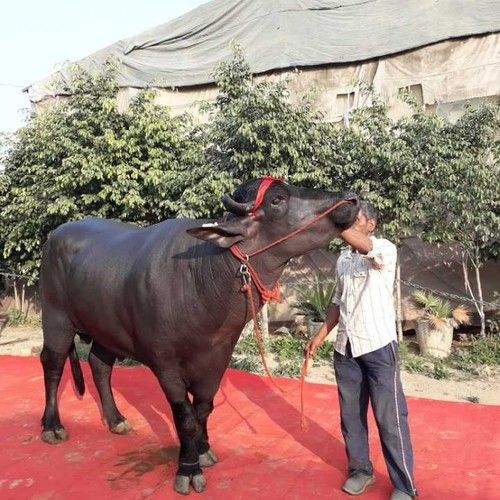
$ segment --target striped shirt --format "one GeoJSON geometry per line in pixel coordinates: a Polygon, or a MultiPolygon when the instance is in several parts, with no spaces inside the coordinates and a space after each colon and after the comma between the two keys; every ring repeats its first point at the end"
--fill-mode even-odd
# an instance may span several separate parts
{"type": "Polygon", "coordinates": [[[373,247],[369,253],[364,255],[349,249],[342,252],[337,262],[336,272],[337,276],[337,290],[331,302],[339,306],[340,312],[338,330],[335,346],[335,350],[345,355],[347,340],[349,340],[353,357],[357,357],[378,349],[397,339],[396,332],[396,319],[393,293],[397,255],[397,250],[394,244],[385,239],[381,239],[371,236],[373,247]]]}

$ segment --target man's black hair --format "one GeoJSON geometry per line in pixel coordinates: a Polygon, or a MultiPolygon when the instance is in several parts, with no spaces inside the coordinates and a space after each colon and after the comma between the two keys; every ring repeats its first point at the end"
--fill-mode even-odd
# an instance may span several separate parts
{"type": "Polygon", "coordinates": [[[361,212],[365,215],[367,219],[371,219],[375,220],[376,223],[378,219],[378,214],[377,210],[374,205],[366,201],[361,201],[360,204],[360,208],[361,212]]]}

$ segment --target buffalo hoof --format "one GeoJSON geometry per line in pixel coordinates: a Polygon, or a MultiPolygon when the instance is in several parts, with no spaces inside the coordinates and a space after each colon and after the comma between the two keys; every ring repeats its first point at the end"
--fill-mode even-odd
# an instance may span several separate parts
{"type": "Polygon", "coordinates": [[[116,425],[112,427],[110,427],[110,431],[116,434],[125,435],[130,433],[133,429],[129,422],[127,420],[123,420],[125,421],[120,422],[116,425]]]}
{"type": "Polygon", "coordinates": [[[201,467],[210,467],[218,463],[218,459],[214,452],[213,451],[209,449],[208,451],[200,455],[199,456],[199,462],[201,467]]]}
{"type": "Polygon", "coordinates": [[[41,436],[41,440],[49,444],[57,444],[67,440],[69,436],[63,427],[53,430],[47,430],[42,432],[41,436]]]}
{"type": "Polygon", "coordinates": [[[178,493],[185,495],[189,495],[190,476],[176,475],[175,481],[174,484],[174,490],[178,493]]]}
{"type": "Polygon", "coordinates": [[[200,493],[204,491],[206,487],[206,480],[203,475],[204,474],[197,474],[192,477],[191,482],[193,488],[196,492],[200,493]]]}
{"type": "Polygon", "coordinates": [[[206,487],[206,480],[202,474],[197,474],[193,476],[176,475],[174,486],[174,490],[178,493],[185,495],[189,495],[190,491],[189,487],[190,483],[196,492],[200,493],[204,491],[206,487]]]}

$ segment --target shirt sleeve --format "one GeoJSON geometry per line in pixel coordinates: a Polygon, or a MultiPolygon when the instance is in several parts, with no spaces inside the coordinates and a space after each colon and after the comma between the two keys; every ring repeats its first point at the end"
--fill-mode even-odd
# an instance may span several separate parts
{"type": "Polygon", "coordinates": [[[342,287],[341,282],[339,278],[339,268],[340,256],[337,261],[335,275],[336,288],[331,303],[338,306],[340,305],[342,294],[342,287]]]}
{"type": "Polygon", "coordinates": [[[373,247],[371,251],[366,254],[366,257],[375,263],[372,267],[385,271],[394,272],[395,270],[397,259],[397,248],[393,243],[386,239],[381,239],[372,237],[372,243],[373,247]]]}

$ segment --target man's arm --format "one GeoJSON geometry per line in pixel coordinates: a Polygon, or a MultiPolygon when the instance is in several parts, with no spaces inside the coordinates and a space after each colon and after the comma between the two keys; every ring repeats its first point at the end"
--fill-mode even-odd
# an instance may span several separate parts
{"type": "Polygon", "coordinates": [[[353,226],[343,231],[338,235],[349,245],[355,250],[363,254],[367,254],[369,252],[373,249],[373,244],[371,238],[357,230],[353,226]]]}
{"type": "Polygon", "coordinates": [[[326,317],[325,321],[312,339],[308,341],[304,349],[306,356],[308,357],[312,357],[317,348],[321,346],[330,331],[338,324],[340,312],[338,305],[332,303],[329,307],[326,317]]]}

